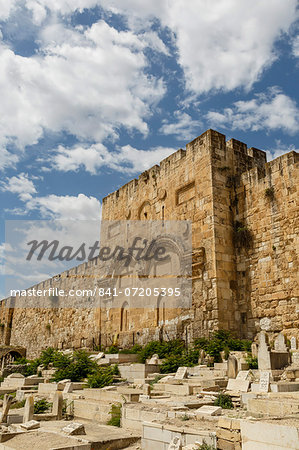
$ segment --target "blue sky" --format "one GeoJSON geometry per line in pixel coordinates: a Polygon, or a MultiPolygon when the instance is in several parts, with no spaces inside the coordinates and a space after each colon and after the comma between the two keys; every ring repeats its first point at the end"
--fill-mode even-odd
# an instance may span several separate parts
{"type": "Polygon", "coordinates": [[[298,137],[299,120],[298,77],[299,39],[296,26],[298,15],[297,0],[258,0],[254,2],[234,0],[142,0],[0,0],[0,201],[1,207],[0,240],[0,269],[3,273],[4,253],[4,224],[7,219],[95,219],[99,217],[102,198],[144,170],[155,164],[209,128],[213,128],[248,144],[267,151],[269,159],[299,148],[298,137]]]}

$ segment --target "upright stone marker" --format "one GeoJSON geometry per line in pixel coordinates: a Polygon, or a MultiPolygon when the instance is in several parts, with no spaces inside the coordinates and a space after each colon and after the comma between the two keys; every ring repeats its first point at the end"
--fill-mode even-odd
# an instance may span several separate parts
{"type": "Polygon", "coordinates": [[[291,337],[291,350],[297,350],[297,346],[296,337],[291,337]]]}
{"type": "Polygon", "coordinates": [[[299,367],[299,351],[293,351],[292,354],[292,365],[295,367],[299,367]]]}
{"type": "Polygon", "coordinates": [[[61,391],[56,391],[54,395],[53,403],[52,414],[56,416],[58,421],[62,419],[63,399],[63,395],[61,391]]]}
{"type": "Polygon", "coordinates": [[[158,364],[159,360],[159,355],[157,354],[155,354],[149,359],[148,364],[154,365],[158,364]]]}
{"type": "Polygon", "coordinates": [[[266,371],[262,371],[260,375],[259,390],[261,392],[268,392],[269,390],[270,377],[270,373],[266,371]]]}
{"type": "Polygon", "coordinates": [[[145,384],[143,387],[143,394],[147,396],[150,396],[151,392],[151,386],[149,384],[145,384]]]}
{"type": "Polygon", "coordinates": [[[253,342],[251,345],[251,349],[252,357],[257,358],[258,356],[258,347],[257,343],[253,342]]]}
{"type": "Polygon", "coordinates": [[[274,347],[275,351],[282,352],[287,352],[288,350],[285,343],[285,336],[281,333],[279,333],[274,342],[274,347]]]}
{"type": "Polygon", "coordinates": [[[33,420],[34,410],[34,397],[31,395],[29,395],[26,400],[25,405],[23,419],[23,423],[26,423],[32,420],[33,420]]]}
{"type": "Polygon", "coordinates": [[[238,380],[242,380],[244,381],[248,379],[249,375],[249,370],[247,371],[240,371],[237,376],[236,379],[238,380]]]}
{"type": "Polygon", "coordinates": [[[174,437],[170,442],[169,447],[168,445],[168,450],[180,450],[182,449],[182,445],[181,440],[179,437],[174,437]]]}
{"type": "Polygon", "coordinates": [[[179,367],[177,370],[175,377],[175,379],[177,379],[181,380],[185,378],[187,378],[187,367],[179,367]]]}
{"type": "Polygon", "coordinates": [[[67,382],[69,383],[66,383],[64,388],[63,393],[69,393],[73,392],[73,383],[71,382],[67,382]]]}
{"type": "Polygon", "coordinates": [[[233,356],[229,356],[228,359],[228,371],[227,375],[229,379],[230,378],[234,379],[237,377],[238,371],[238,363],[237,358],[233,356]]]}
{"type": "Polygon", "coordinates": [[[200,365],[204,363],[204,360],[206,356],[206,352],[202,349],[201,349],[199,354],[198,363],[200,365]]]}
{"type": "Polygon", "coordinates": [[[7,417],[13,398],[11,395],[6,394],[4,395],[2,411],[1,420],[2,423],[6,423],[7,421],[7,417]]]}
{"type": "Polygon", "coordinates": [[[266,340],[267,335],[263,330],[260,334],[259,338],[258,359],[258,366],[259,370],[271,370],[271,366],[270,351],[267,343],[266,340]]]}

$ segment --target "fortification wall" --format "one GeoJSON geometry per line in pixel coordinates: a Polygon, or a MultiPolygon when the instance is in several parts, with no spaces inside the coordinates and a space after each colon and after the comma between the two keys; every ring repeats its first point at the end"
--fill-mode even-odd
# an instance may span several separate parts
{"type": "MultiPolygon", "coordinates": [[[[44,308],[18,307],[19,296],[8,299],[1,304],[1,322],[5,325],[2,329],[1,344],[12,345],[22,345],[26,347],[28,358],[35,357],[44,349],[50,346],[61,349],[66,348],[77,348],[86,347],[91,348],[99,344],[99,323],[97,317],[97,310],[88,307],[88,298],[82,298],[82,308],[74,309],[57,307],[57,302],[72,300],[68,296],[64,299],[53,296],[38,297],[39,302],[45,301],[53,307],[44,308]],[[9,306],[11,299],[16,306],[13,310],[9,306]],[[84,300],[87,304],[83,304],[84,300]]],[[[72,289],[93,289],[97,280],[97,261],[93,260],[69,270],[29,288],[39,290],[46,290],[50,288],[62,289],[67,292],[72,289]]],[[[22,306],[27,302],[22,297],[22,306]]]]}
{"type": "Polygon", "coordinates": [[[273,333],[283,331],[288,337],[295,336],[299,337],[298,269],[299,230],[298,215],[298,169],[299,155],[293,151],[265,164],[263,169],[255,168],[242,174],[239,187],[236,192],[235,218],[243,224],[250,232],[252,243],[236,252],[238,280],[238,301],[240,312],[243,318],[243,328],[248,336],[253,337],[262,327],[273,333]]]}
{"type": "MultiPolygon", "coordinates": [[[[240,315],[236,301],[237,291],[237,279],[235,249],[233,235],[232,184],[227,181],[254,167],[263,167],[266,161],[265,153],[257,149],[247,149],[247,145],[233,139],[226,144],[224,135],[213,130],[209,130],[185,146],[187,151],[180,150],[147,171],[103,200],[103,219],[184,220],[192,220],[192,241],[194,253],[201,251],[205,254],[202,263],[193,269],[193,307],[185,315],[183,327],[179,325],[179,317],[176,311],[166,311],[166,324],[173,324],[171,336],[175,336],[176,332],[185,335],[185,330],[194,337],[207,336],[220,327],[240,333],[240,315]]],[[[157,330],[153,315],[141,314],[135,325],[150,337],[150,329],[156,337],[157,330]]],[[[111,321],[111,328],[115,324],[111,321]]]]}
{"type": "MultiPolygon", "coordinates": [[[[186,150],[179,150],[104,199],[102,216],[104,220],[192,220],[193,265],[192,276],[192,307],[185,309],[166,309],[159,303],[150,308],[125,310],[121,307],[113,308],[109,302],[103,302],[100,308],[89,308],[87,299],[83,309],[60,308],[40,309],[29,308],[15,309],[0,307],[1,330],[0,337],[3,345],[25,345],[29,357],[35,356],[44,348],[51,346],[59,348],[94,348],[99,345],[109,346],[116,340],[122,346],[148,342],[154,339],[169,339],[181,337],[191,341],[194,337],[207,336],[217,329],[227,329],[242,337],[253,337],[263,326],[274,333],[282,330],[289,336],[298,334],[298,287],[296,278],[298,265],[298,154],[292,152],[268,163],[264,152],[233,139],[225,143],[225,136],[213,130],[209,130],[185,146],[186,150]]],[[[93,289],[102,284],[101,275],[104,269],[97,258],[35,286],[42,289],[52,286],[67,291],[71,289],[93,289]]]]}

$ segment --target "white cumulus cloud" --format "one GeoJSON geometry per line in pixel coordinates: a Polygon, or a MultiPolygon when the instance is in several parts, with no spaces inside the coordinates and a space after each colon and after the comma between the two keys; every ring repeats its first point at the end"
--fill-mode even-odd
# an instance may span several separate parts
{"type": "Polygon", "coordinates": [[[75,136],[80,140],[93,140],[101,142],[105,138],[116,138],[120,128],[124,127],[129,130],[136,130],[143,134],[148,132],[146,119],[151,113],[151,109],[164,95],[165,90],[162,80],[146,74],[147,61],[143,53],[145,42],[130,31],[118,31],[101,20],[85,30],[80,28],[72,29],[66,28],[61,24],[55,22],[44,29],[40,36],[42,45],[38,54],[28,57],[17,55],[4,43],[0,43],[0,144],[14,144],[21,149],[37,143],[47,131],[58,133],[65,131],[75,136]]]}
{"type": "Polygon", "coordinates": [[[287,33],[291,25],[297,18],[296,10],[297,0],[272,0],[270,5],[268,0],[260,0],[256,2],[233,0],[214,0],[209,2],[205,0],[172,0],[148,1],[130,0],[101,0],[101,4],[110,9],[127,15],[129,22],[134,25],[133,17],[143,22],[154,17],[159,18],[163,26],[170,28],[174,34],[178,52],[178,60],[184,70],[188,88],[198,93],[206,92],[215,89],[231,90],[241,86],[248,88],[260,77],[264,69],[271,65],[277,56],[274,45],[283,33],[287,33]]]}
{"type": "Polygon", "coordinates": [[[191,116],[185,112],[179,111],[175,111],[174,115],[175,121],[170,121],[166,119],[162,120],[163,125],[160,129],[160,132],[165,135],[176,135],[178,139],[182,139],[186,140],[191,139],[196,135],[196,130],[203,125],[199,120],[193,120],[191,116]]]}
{"type": "Polygon", "coordinates": [[[253,99],[246,101],[240,101],[236,102],[229,108],[225,108],[223,112],[211,111],[207,114],[208,121],[214,126],[220,125],[229,128],[255,131],[263,129],[270,129],[268,130],[280,129],[291,134],[297,133],[299,126],[299,110],[294,100],[281,92],[276,88],[272,88],[266,93],[256,95],[253,99]]]}
{"type": "Polygon", "coordinates": [[[31,199],[33,195],[37,192],[33,182],[29,177],[29,175],[24,173],[20,173],[19,175],[8,178],[1,182],[0,189],[3,191],[10,192],[18,195],[21,200],[24,201],[31,199]]]}
{"type": "Polygon", "coordinates": [[[83,194],[79,194],[78,196],[58,196],[54,194],[42,197],[36,197],[29,200],[26,204],[27,211],[38,210],[42,218],[53,219],[99,220],[101,212],[101,204],[99,200],[91,196],[89,197],[83,194]]]}
{"type": "Polygon", "coordinates": [[[123,146],[117,151],[109,151],[106,147],[101,144],[95,144],[88,147],[79,145],[69,148],[59,146],[56,153],[53,158],[53,164],[52,168],[65,172],[70,171],[76,171],[83,168],[92,174],[96,174],[101,168],[105,167],[120,172],[125,172],[129,174],[138,173],[150,168],[175,151],[175,148],[161,147],[157,147],[147,150],[137,149],[129,145],[123,146]]]}

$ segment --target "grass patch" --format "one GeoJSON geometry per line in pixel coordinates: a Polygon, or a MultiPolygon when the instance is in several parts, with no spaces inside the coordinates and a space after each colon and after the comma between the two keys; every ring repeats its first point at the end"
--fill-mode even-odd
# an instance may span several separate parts
{"type": "Polygon", "coordinates": [[[107,423],[107,425],[116,426],[116,427],[120,427],[121,415],[121,404],[113,404],[109,413],[111,416],[111,417],[107,423]]]}

